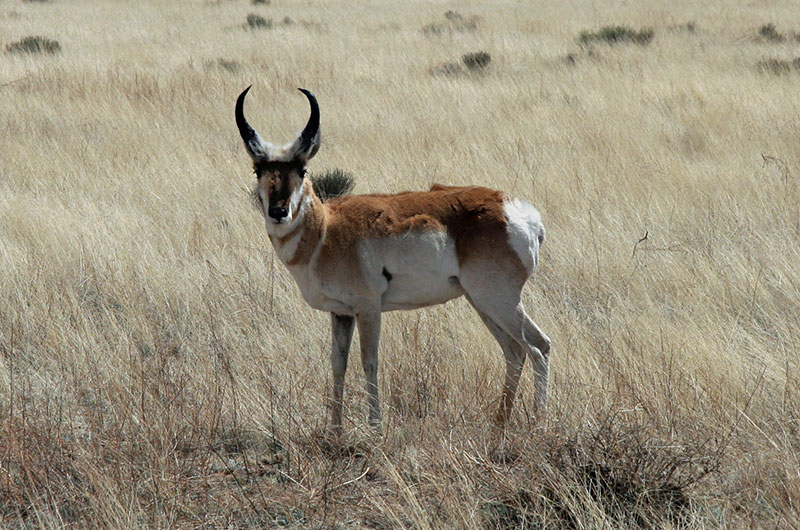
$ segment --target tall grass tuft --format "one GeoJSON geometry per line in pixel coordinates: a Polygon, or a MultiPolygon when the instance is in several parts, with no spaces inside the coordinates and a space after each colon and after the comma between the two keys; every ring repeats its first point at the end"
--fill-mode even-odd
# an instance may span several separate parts
{"type": "Polygon", "coordinates": [[[647,28],[640,30],[635,30],[625,26],[606,26],[596,31],[582,31],[578,39],[581,44],[603,43],[613,45],[617,44],[630,43],[641,45],[648,45],[654,36],[654,30],[647,28]]]}
{"type": "Polygon", "coordinates": [[[42,36],[28,36],[16,42],[10,43],[6,48],[9,53],[20,53],[39,54],[43,53],[50,54],[58,54],[61,50],[61,46],[59,42],[42,36]]]}

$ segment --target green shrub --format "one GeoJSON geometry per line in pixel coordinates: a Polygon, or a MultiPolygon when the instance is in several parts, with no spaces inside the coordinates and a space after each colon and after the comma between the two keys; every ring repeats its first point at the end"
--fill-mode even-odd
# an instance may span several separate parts
{"type": "Polygon", "coordinates": [[[800,72],[800,56],[792,61],[772,58],[762,60],[756,63],[756,68],[759,72],[777,75],[781,75],[790,73],[793,70],[800,72]]]}
{"type": "Polygon", "coordinates": [[[48,39],[48,38],[40,36],[28,36],[17,42],[13,42],[7,46],[7,51],[13,53],[42,53],[55,54],[61,51],[61,47],[58,41],[48,39]]]}
{"type": "Polygon", "coordinates": [[[606,26],[595,32],[583,31],[579,37],[579,42],[584,45],[598,42],[613,45],[623,43],[634,43],[640,45],[647,45],[652,40],[654,33],[653,29],[647,28],[637,31],[625,26],[606,26]]]}
{"type": "Polygon", "coordinates": [[[425,35],[433,36],[437,36],[442,34],[445,30],[445,26],[443,23],[433,22],[423,26],[422,31],[425,35]]]}
{"type": "Polygon", "coordinates": [[[436,36],[440,35],[446,32],[469,32],[476,31],[479,24],[480,18],[476,15],[465,16],[456,11],[451,10],[444,13],[445,21],[433,22],[423,26],[422,31],[425,35],[436,36]]]}
{"type": "Polygon", "coordinates": [[[456,31],[475,31],[478,26],[479,18],[477,15],[465,16],[454,10],[450,10],[444,13],[445,18],[456,31]]]}
{"type": "Polygon", "coordinates": [[[247,15],[246,22],[248,29],[271,29],[273,26],[273,21],[259,15],[251,13],[247,15]]]}
{"type": "Polygon", "coordinates": [[[252,0],[252,4],[255,5],[269,5],[271,2],[271,0],[252,0]]]}
{"type": "Polygon", "coordinates": [[[313,187],[315,192],[320,198],[324,202],[334,198],[349,194],[353,189],[355,185],[354,179],[350,173],[337,168],[336,169],[328,170],[324,173],[318,176],[314,175],[311,177],[313,187]]]}
{"type": "Polygon", "coordinates": [[[215,60],[210,60],[204,61],[204,65],[206,70],[212,70],[217,69],[224,70],[230,73],[236,73],[241,69],[241,65],[238,61],[234,60],[228,60],[223,58],[219,58],[215,60]]]}
{"type": "Polygon", "coordinates": [[[776,27],[773,23],[769,23],[761,26],[758,31],[759,36],[764,39],[771,42],[782,42],[785,40],[785,36],[777,31],[776,27]]]}
{"type": "Polygon", "coordinates": [[[467,53],[462,56],[462,61],[469,70],[476,71],[482,70],[484,68],[491,62],[491,57],[489,53],[484,51],[478,51],[480,52],[467,53]]]}

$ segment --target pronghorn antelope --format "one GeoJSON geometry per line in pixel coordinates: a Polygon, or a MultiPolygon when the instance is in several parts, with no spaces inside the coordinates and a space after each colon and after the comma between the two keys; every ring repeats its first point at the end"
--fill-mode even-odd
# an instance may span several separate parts
{"type": "Polygon", "coordinates": [[[539,249],[546,236],[539,212],[532,205],[498,191],[480,187],[454,187],[435,185],[426,192],[342,196],[323,203],[315,193],[304,167],[320,148],[320,110],[315,96],[306,89],[300,89],[310,102],[311,116],[296,140],[280,147],[263,141],[244,117],[243,105],[250,86],[237,97],[235,119],[247,151],[254,162],[258,200],[265,219],[267,232],[276,252],[293,277],[310,307],[331,313],[332,337],[331,363],[333,372],[332,427],[335,433],[341,433],[343,386],[354,326],[358,325],[369,406],[369,422],[376,427],[380,424],[378,388],[378,352],[382,312],[414,309],[441,303],[465,295],[502,348],[506,361],[506,376],[500,405],[495,420],[501,428],[508,421],[524,360],[529,355],[534,367],[537,411],[543,412],[547,402],[550,340],[526,314],[521,301],[522,288],[538,263],[539,249]]]}

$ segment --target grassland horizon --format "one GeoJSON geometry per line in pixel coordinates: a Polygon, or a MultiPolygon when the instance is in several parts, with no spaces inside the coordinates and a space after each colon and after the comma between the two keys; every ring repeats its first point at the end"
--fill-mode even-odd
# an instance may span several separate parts
{"type": "Polygon", "coordinates": [[[18,1],[0,2],[0,389],[0,526],[11,528],[770,528],[800,527],[800,275],[800,25],[792,5],[719,2],[531,4],[527,2],[227,1],[146,2],[18,1]],[[505,362],[496,343],[463,299],[429,309],[385,314],[380,353],[384,430],[379,436],[368,427],[361,366],[350,361],[345,390],[345,433],[339,442],[326,434],[331,384],[329,315],[310,309],[273,253],[260,215],[251,203],[252,169],[233,121],[235,96],[252,83],[247,118],[269,141],[289,141],[307,120],[307,104],[295,88],[312,89],[321,105],[323,141],[308,170],[352,173],[358,193],[427,189],[432,183],[488,186],[527,200],[542,212],[547,232],[539,267],[524,292],[529,314],[552,339],[550,407],[546,423],[532,418],[533,373],[526,367],[510,424],[499,442],[490,425],[500,391],[505,362]]]}

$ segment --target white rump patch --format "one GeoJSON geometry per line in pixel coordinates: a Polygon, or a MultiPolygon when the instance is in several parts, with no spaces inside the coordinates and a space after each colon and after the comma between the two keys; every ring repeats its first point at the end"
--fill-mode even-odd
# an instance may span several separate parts
{"type": "Polygon", "coordinates": [[[518,255],[530,275],[538,264],[540,246],[545,237],[545,230],[541,218],[540,212],[532,205],[516,198],[504,201],[504,207],[508,223],[507,229],[511,246],[518,255]]]}

